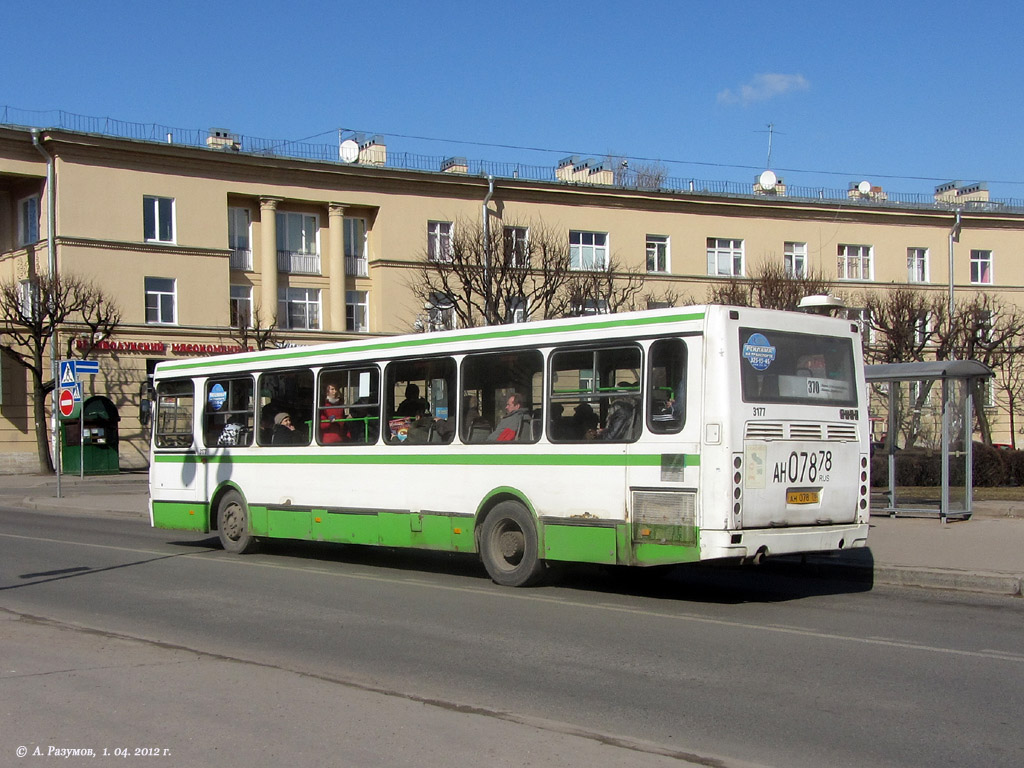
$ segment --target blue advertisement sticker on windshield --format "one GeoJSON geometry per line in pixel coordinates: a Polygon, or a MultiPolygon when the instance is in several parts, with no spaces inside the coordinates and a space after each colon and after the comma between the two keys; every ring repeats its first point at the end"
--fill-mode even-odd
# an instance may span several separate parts
{"type": "Polygon", "coordinates": [[[212,386],[209,392],[208,399],[209,404],[214,410],[218,410],[222,407],[226,400],[227,395],[225,390],[221,384],[217,383],[212,386]]]}
{"type": "Polygon", "coordinates": [[[762,371],[767,370],[776,357],[776,349],[762,333],[753,333],[743,346],[742,355],[755,370],[762,371]]]}

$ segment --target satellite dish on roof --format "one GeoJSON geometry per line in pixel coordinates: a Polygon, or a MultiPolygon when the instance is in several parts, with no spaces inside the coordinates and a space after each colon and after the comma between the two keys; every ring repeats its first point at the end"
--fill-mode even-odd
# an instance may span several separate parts
{"type": "Polygon", "coordinates": [[[346,163],[351,163],[357,161],[359,154],[359,147],[356,141],[349,139],[342,142],[339,147],[339,154],[342,161],[346,163]]]}
{"type": "Polygon", "coordinates": [[[770,170],[764,170],[757,179],[762,189],[766,190],[770,190],[774,189],[778,181],[775,173],[770,170]]]}
{"type": "Polygon", "coordinates": [[[857,187],[858,191],[861,195],[868,195],[871,190],[871,185],[869,181],[864,180],[859,183],[857,187]]]}

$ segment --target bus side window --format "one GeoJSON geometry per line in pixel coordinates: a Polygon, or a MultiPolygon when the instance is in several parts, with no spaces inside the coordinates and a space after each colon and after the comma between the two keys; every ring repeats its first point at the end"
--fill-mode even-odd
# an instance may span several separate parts
{"type": "Polygon", "coordinates": [[[461,398],[462,416],[461,440],[466,443],[531,443],[540,439],[543,422],[539,419],[543,390],[542,380],[543,358],[539,350],[512,350],[498,353],[480,353],[467,355],[462,364],[462,379],[463,389],[461,398]]]}
{"type": "Polygon", "coordinates": [[[648,428],[653,432],[663,434],[678,433],[685,423],[686,409],[686,345],[680,338],[657,339],[651,346],[649,356],[648,428]]]}
{"type": "Polygon", "coordinates": [[[448,444],[454,437],[457,409],[453,403],[455,392],[455,361],[451,358],[428,358],[396,361],[390,364],[385,371],[384,412],[387,419],[383,427],[386,444],[448,444]]]}

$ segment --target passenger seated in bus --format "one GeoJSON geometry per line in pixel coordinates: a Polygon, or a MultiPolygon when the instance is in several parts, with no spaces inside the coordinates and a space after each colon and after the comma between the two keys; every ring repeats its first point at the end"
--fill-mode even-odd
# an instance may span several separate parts
{"type": "Polygon", "coordinates": [[[570,439],[575,440],[594,439],[596,436],[600,420],[590,404],[584,402],[576,406],[571,422],[571,435],[570,439]]]}
{"type": "Polygon", "coordinates": [[[480,442],[485,442],[492,430],[489,422],[481,416],[474,396],[468,395],[463,397],[463,427],[464,441],[469,443],[480,442]]]}
{"type": "Polygon", "coordinates": [[[416,418],[409,427],[405,442],[417,444],[430,443],[449,443],[453,436],[454,429],[449,423],[447,419],[432,416],[427,410],[421,408],[416,418]]]}
{"type": "Polygon", "coordinates": [[[410,382],[405,389],[405,398],[395,411],[395,418],[417,418],[417,414],[427,410],[429,406],[425,399],[421,398],[418,385],[410,382]]]}
{"type": "MultiPolygon", "coordinates": [[[[600,432],[602,439],[614,441],[632,440],[637,437],[637,404],[638,397],[633,394],[624,394],[615,398],[610,405],[604,429],[600,432]]],[[[619,382],[616,389],[627,390],[633,386],[625,382],[619,382]]]]}
{"type": "Polygon", "coordinates": [[[328,382],[325,388],[324,404],[321,406],[319,419],[320,441],[325,444],[331,444],[340,442],[344,439],[345,417],[345,412],[341,404],[342,400],[336,384],[328,382]]]}
{"type": "Polygon", "coordinates": [[[304,432],[296,427],[292,422],[289,413],[281,412],[274,417],[274,426],[271,441],[272,445],[297,445],[306,443],[306,438],[304,432]]]}
{"type": "Polygon", "coordinates": [[[488,437],[488,442],[510,442],[520,440],[529,440],[532,436],[531,432],[524,430],[524,424],[528,424],[533,420],[530,412],[524,408],[524,398],[519,392],[513,392],[508,398],[505,409],[506,415],[498,424],[494,431],[488,437]]]}

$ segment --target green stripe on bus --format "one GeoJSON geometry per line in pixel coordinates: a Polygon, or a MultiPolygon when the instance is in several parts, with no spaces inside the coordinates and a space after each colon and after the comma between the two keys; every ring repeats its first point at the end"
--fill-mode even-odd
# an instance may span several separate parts
{"type": "MultiPolygon", "coordinates": [[[[441,454],[406,454],[398,452],[392,454],[259,454],[255,453],[241,454],[204,455],[156,454],[153,459],[157,463],[186,464],[206,463],[215,464],[302,465],[338,465],[342,464],[365,465],[500,466],[564,466],[625,467],[662,466],[662,454],[617,455],[547,454],[497,454],[475,455],[441,454]]],[[[685,466],[700,466],[700,456],[695,454],[685,454],[685,466]]]]}
{"type": "Polygon", "coordinates": [[[242,357],[206,358],[162,364],[161,371],[182,371],[198,368],[294,360],[333,354],[377,352],[407,348],[433,347],[472,341],[485,341],[549,335],[584,330],[602,330],[612,328],[639,327],[704,319],[705,313],[697,312],[664,316],[617,319],[613,316],[610,320],[572,323],[550,327],[532,327],[527,323],[510,326],[500,326],[491,331],[480,331],[455,336],[445,335],[424,334],[420,337],[403,337],[399,340],[376,341],[367,343],[349,342],[342,346],[324,348],[320,346],[298,351],[293,349],[278,353],[265,353],[242,357]]]}

